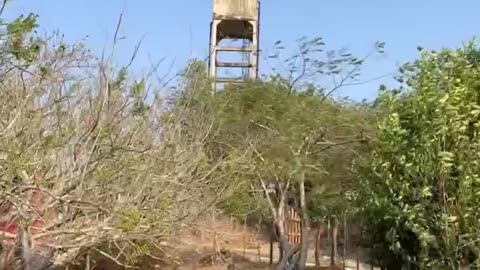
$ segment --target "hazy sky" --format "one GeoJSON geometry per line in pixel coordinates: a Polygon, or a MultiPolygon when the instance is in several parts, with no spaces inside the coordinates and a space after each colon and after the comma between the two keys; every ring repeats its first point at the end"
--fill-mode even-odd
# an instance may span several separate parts
{"type": "MultiPolygon", "coordinates": [[[[476,0],[362,0],[262,0],[261,47],[266,53],[278,39],[292,42],[303,36],[313,37],[322,36],[330,49],[346,48],[360,56],[368,52],[376,40],[386,41],[386,54],[380,58],[373,59],[364,67],[363,78],[366,80],[395,72],[399,64],[418,58],[417,45],[432,49],[443,47],[456,47],[480,34],[480,1],[476,0]]],[[[171,69],[177,71],[184,67],[186,60],[192,57],[204,58],[208,55],[209,25],[212,15],[212,0],[16,0],[12,0],[4,16],[11,19],[19,14],[33,12],[40,15],[41,31],[47,33],[58,30],[65,35],[66,40],[74,42],[87,36],[86,43],[94,52],[100,52],[105,47],[111,47],[113,33],[120,13],[124,13],[121,35],[127,37],[119,43],[118,54],[122,63],[128,62],[136,43],[145,35],[142,47],[134,66],[137,71],[148,70],[151,65],[166,57],[159,71],[160,75],[171,69]]],[[[376,96],[379,83],[391,83],[390,79],[384,78],[370,83],[344,89],[341,93],[356,99],[369,98],[376,96]]],[[[260,63],[262,71],[268,69],[270,63],[264,61],[260,63]]]]}

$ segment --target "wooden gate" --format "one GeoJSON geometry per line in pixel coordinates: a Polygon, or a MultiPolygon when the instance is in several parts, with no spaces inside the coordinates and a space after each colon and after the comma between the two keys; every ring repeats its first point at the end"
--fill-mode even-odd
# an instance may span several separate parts
{"type": "MultiPolygon", "coordinates": [[[[287,210],[287,217],[284,222],[284,225],[286,229],[288,243],[291,245],[296,245],[301,244],[302,240],[302,224],[300,216],[294,208],[288,207],[287,210]]],[[[273,249],[274,233],[272,233],[270,240],[270,264],[273,264],[273,249]]]]}
{"type": "Polygon", "coordinates": [[[298,212],[293,208],[288,208],[288,216],[286,221],[287,235],[288,241],[289,243],[294,245],[299,244],[302,242],[302,224],[300,216],[298,212]]]}

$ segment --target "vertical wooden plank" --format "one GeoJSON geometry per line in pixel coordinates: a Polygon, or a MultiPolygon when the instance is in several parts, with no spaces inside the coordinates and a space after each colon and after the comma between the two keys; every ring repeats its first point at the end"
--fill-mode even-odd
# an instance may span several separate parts
{"type": "Polygon", "coordinates": [[[299,243],[302,243],[302,233],[303,235],[302,227],[302,223],[300,213],[298,213],[298,219],[299,235],[299,243]]]}
{"type": "Polygon", "coordinates": [[[288,209],[287,222],[287,234],[288,242],[291,243],[292,241],[292,220],[291,209],[288,209]]]}
{"type": "Polygon", "coordinates": [[[286,224],[287,237],[287,241],[290,242],[290,213],[288,208],[288,211],[285,213],[287,213],[286,224]]]}
{"type": "Polygon", "coordinates": [[[288,242],[291,243],[292,243],[292,230],[293,228],[291,220],[291,209],[288,209],[288,222],[287,220],[288,228],[288,242]]]}
{"type": "Polygon", "coordinates": [[[291,235],[292,233],[292,243],[294,243],[295,245],[296,239],[296,234],[295,236],[296,228],[296,224],[294,218],[295,220],[294,211],[295,210],[291,209],[290,212],[292,228],[291,235]]]}
{"type": "Polygon", "coordinates": [[[287,241],[290,242],[289,233],[290,233],[289,229],[290,231],[289,221],[290,217],[289,219],[289,211],[287,208],[286,211],[287,216],[285,222],[285,229],[287,236],[287,241]]]}
{"type": "Polygon", "coordinates": [[[299,244],[299,240],[298,236],[299,234],[298,213],[297,211],[294,211],[295,222],[296,226],[295,234],[296,238],[295,241],[296,239],[296,244],[299,244]]]}
{"type": "Polygon", "coordinates": [[[290,237],[289,241],[290,243],[294,243],[293,232],[294,234],[294,224],[292,218],[292,210],[290,207],[288,212],[289,214],[289,223],[290,227],[289,231],[290,237]]]}
{"type": "Polygon", "coordinates": [[[293,237],[293,243],[296,244],[297,244],[297,230],[298,228],[296,220],[296,216],[294,210],[292,210],[292,222],[294,226],[293,233],[292,231],[293,237]]]}
{"type": "Polygon", "coordinates": [[[302,220],[300,218],[300,214],[301,213],[297,212],[297,216],[298,232],[298,244],[301,244],[302,242],[302,220]]]}
{"type": "Polygon", "coordinates": [[[297,212],[298,232],[298,243],[301,244],[302,242],[302,226],[300,214],[301,213],[297,212]]]}
{"type": "Polygon", "coordinates": [[[293,214],[295,222],[295,244],[298,244],[298,222],[297,213],[296,211],[292,209],[293,214]]]}
{"type": "Polygon", "coordinates": [[[297,235],[296,237],[297,229],[297,225],[295,215],[295,213],[293,209],[291,211],[292,223],[293,227],[292,234],[292,240],[293,244],[296,244],[297,240],[297,235]]]}
{"type": "Polygon", "coordinates": [[[301,230],[299,222],[299,216],[298,212],[295,212],[296,226],[296,235],[297,239],[296,240],[297,244],[300,244],[301,240],[299,236],[300,236],[300,228],[301,230]]]}
{"type": "Polygon", "coordinates": [[[290,219],[290,214],[289,209],[286,211],[287,215],[285,225],[285,229],[287,233],[287,241],[290,242],[290,225],[289,227],[290,219]]]}
{"type": "Polygon", "coordinates": [[[287,212],[287,218],[286,218],[287,220],[285,222],[285,230],[287,233],[287,241],[290,242],[290,239],[288,235],[290,234],[290,229],[289,227],[291,226],[287,226],[290,224],[288,224],[290,221],[290,212],[287,212]]]}
{"type": "Polygon", "coordinates": [[[284,229],[287,235],[287,242],[291,241],[289,239],[289,224],[288,219],[289,221],[289,215],[288,208],[287,206],[283,206],[285,207],[284,209],[286,216],[286,217],[283,222],[284,222],[284,229]]]}

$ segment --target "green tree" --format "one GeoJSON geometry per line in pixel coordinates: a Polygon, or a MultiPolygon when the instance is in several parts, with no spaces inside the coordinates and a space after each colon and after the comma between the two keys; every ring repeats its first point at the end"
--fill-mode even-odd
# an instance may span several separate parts
{"type": "MultiPolygon", "coordinates": [[[[359,147],[369,132],[368,118],[362,108],[354,104],[341,103],[329,98],[304,92],[298,93],[292,92],[289,84],[282,80],[274,80],[264,83],[254,83],[215,95],[215,106],[218,110],[217,117],[218,132],[209,137],[210,145],[214,155],[228,157],[230,151],[249,151],[251,163],[243,173],[247,187],[253,186],[255,190],[262,189],[277,231],[284,260],[278,267],[282,269],[288,258],[299,251],[301,247],[290,247],[286,240],[286,232],[284,226],[286,205],[290,204],[302,212],[304,233],[311,223],[310,214],[325,216],[325,212],[315,211],[323,205],[315,205],[322,200],[315,199],[329,194],[343,194],[343,183],[347,182],[350,162],[355,155],[355,148],[359,147]]],[[[306,248],[298,256],[306,256],[306,248]]],[[[303,237],[308,238],[308,233],[303,237]]]]}
{"type": "Polygon", "coordinates": [[[480,149],[479,125],[480,102],[479,96],[480,82],[480,69],[470,58],[476,51],[476,46],[472,43],[464,48],[455,50],[445,49],[439,52],[423,51],[418,62],[403,69],[405,81],[409,91],[388,91],[383,89],[377,103],[379,117],[376,138],[373,144],[374,149],[361,169],[361,185],[358,189],[358,202],[367,230],[367,244],[376,263],[387,269],[403,269],[408,266],[412,269],[459,269],[460,265],[470,264],[478,268],[480,230],[477,225],[480,216],[478,211],[480,188],[478,177],[479,165],[477,156],[480,149]]]}
{"type": "MultiPolygon", "coordinates": [[[[281,259],[277,269],[293,269],[297,264],[301,270],[305,267],[308,249],[309,230],[311,222],[310,213],[322,213],[309,207],[309,202],[315,202],[314,197],[321,197],[326,190],[331,193],[341,191],[343,185],[328,176],[330,168],[324,166],[328,164],[334,167],[334,163],[329,162],[334,154],[339,160],[344,152],[354,152],[348,145],[364,141],[367,127],[365,115],[360,106],[334,100],[330,95],[350,82],[359,80],[360,68],[371,53],[360,59],[344,51],[325,50],[325,44],[320,37],[310,40],[304,38],[297,41],[299,50],[291,56],[283,60],[280,53],[285,48],[277,41],[278,52],[270,57],[286,63],[286,73],[280,72],[263,83],[250,83],[230,89],[224,93],[215,95],[215,106],[219,112],[217,118],[218,132],[209,138],[216,155],[228,157],[228,151],[249,149],[251,161],[250,171],[245,171],[245,179],[257,190],[263,190],[279,238],[281,259]],[[301,247],[289,247],[284,225],[287,203],[296,208],[301,212],[304,236],[301,247]],[[317,87],[314,82],[325,77],[334,77],[333,86],[329,88],[317,87]],[[334,152],[339,147],[347,147],[345,151],[334,152]],[[294,255],[296,260],[291,260],[294,255]]],[[[383,51],[384,43],[377,43],[372,53],[383,51]]],[[[344,164],[349,164],[350,156],[344,164]]]]}

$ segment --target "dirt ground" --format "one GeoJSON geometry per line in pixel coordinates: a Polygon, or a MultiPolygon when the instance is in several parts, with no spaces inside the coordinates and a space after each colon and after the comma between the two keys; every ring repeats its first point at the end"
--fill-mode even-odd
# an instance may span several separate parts
{"type": "MultiPolygon", "coordinates": [[[[249,228],[230,220],[217,220],[214,224],[207,222],[200,224],[195,228],[190,231],[178,236],[175,240],[176,248],[174,257],[178,258],[178,264],[160,265],[154,265],[152,269],[181,270],[233,269],[237,270],[250,269],[254,270],[267,269],[274,269],[274,266],[269,264],[270,246],[268,238],[258,229],[249,228]],[[229,268],[228,266],[234,264],[236,268],[229,268]],[[217,249],[217,253],[213,252],[217,249]]],[[[308,263],[309,269],[343,269],[343,258],[336,258],[337,268],[330,268],[329,249],[327,245],[322,251],[321,268],[314,268],[314,251],[312,242],[309,252],[308,263]]],[[[371,270],[371,267],[360,260],[357,268],[356,252],[347,255],[345,262],[345,269],[371,270]]],[[[273,259],[274,265],[278,260],[278,246],[274,243],[273,250],[273,259]]],[[[339,248],[340,254],[343,250],[339,248]]]]}

